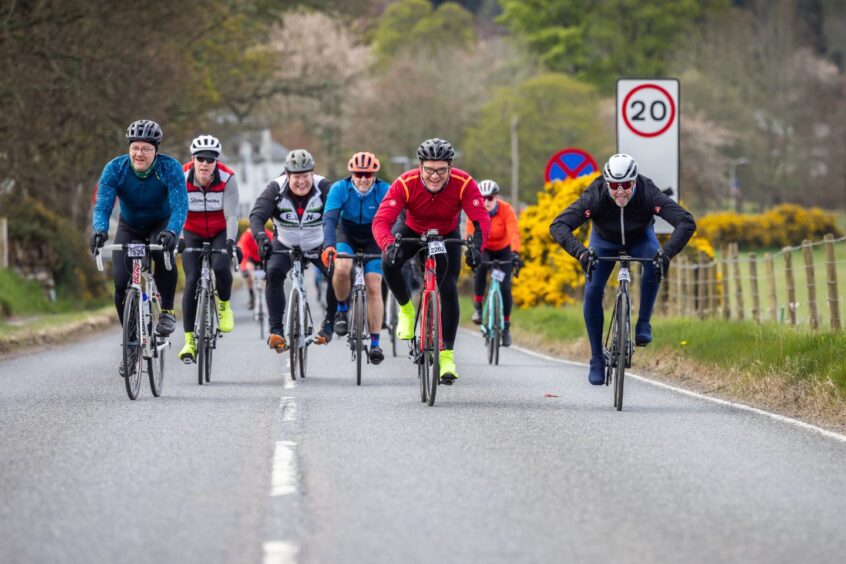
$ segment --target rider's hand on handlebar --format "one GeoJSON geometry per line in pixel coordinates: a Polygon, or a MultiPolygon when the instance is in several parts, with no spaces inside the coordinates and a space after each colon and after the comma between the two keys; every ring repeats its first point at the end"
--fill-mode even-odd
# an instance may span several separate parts
{"type": "Polygon", "coordinates": [[[99,248],[103,247],[108,237],[107,233],[103,232],[94,232],[90,237],[90,245],[91,253],[95,254],[99,248]]]}
{"type": "Polygon", "coordinates": [[[265,260],[269,259],[272,249],[272,243],[264,232],[260,232],[253,236],[256,242],[260,256],[265,260]]]}
{"type": "Polygon", "coordinates": [[[240,248],[233,239],[227,239],[226,244],[226,249],[231,261],[233,256],[237,258],[237,262],[240,264],[243,259],[243,254],[240,248]]]}
{"type": "Polygon", "coordinates": [[[481,263],[481,252],[475,243],[471,243],[467,248],[465,252],[465,257],[466,263],[471,269],[475,270],[481,263]]]}
{"type": "Polygon", "coordinates": [[[334,246],[328,246],[324,248],[321,254],[321,260],[325,268],[329,268],[329,265],[335,254],[337,254],[336,250],[334,246]]]}
{"type": "Polygon", "coordinates": [[[176,248],[176,244],[177,240],[176,236],[173,232],[165,230],[160,233],[158,237],[158,243],[162,246],[164,251],[171,252],[176,248]]]}
{"type": "Polygon", "coordinates": [[[183,253],[186,246],[186,244],[184,238],[180,238],[177,243],[176,251],[178,255],[183,253]]]}
{"type": "Polygon", "coordinates": [[[660,281],[663,276],[666,276],[671,260],[669,256],[663,251],[664,250],[660,248],[653,259],[653,265],[655,266],[657,275],[659,280],[660,281]]]}
{"type": "Polygon", "coordinates": [[[582,268],[586,275],[586,279],[591,280],[592,272],[595,266],[596,254],[592,248],[586,248],[588,249],[583,249],[578,258],[580,264],[582,268]]]}
{"type": "Polygon", "coordinates": [[[398,242],[389,245],[385,250],[386,260],[389,266],[395,266],[401,263],[404,255],[403,251],[398,242]]]}

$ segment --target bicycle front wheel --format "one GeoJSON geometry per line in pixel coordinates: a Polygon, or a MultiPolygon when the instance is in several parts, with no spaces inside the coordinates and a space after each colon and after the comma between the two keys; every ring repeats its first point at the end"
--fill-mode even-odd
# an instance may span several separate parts
{"type": "Polygon", "coordinates": [[[354,294],[353,303],[353,339],[354,355],[356,358],[356,382],[360,387],[362,376],[362,367],[364,351],[364,324],[366,313],[364,292],[356,290],[354,294]]]}
{"type": "Polygon", "coordinates": [[[139,309],[140,294],[138,288],[130,288],[127,292],[124,304],[123,327],[123,360],[125,385],[128,396],[132,401],[137,398],[140,386],[143,359],[142,350],[142,340],[143,332],[139,315],[139,309]]]}
{"type": "Polygon", "coordinates": [[[205,349],[206,356],[205,361],[205,369],[204,374],[205,382],[209,384],[212,367],[212,362],[214,349],[216,348],[217,332],[216,303],[211,297],[207,300],[206,323],[205,333],[207,342],[205,349]]]}
{"type": "Polygon", "coordinates": [[[428,383],[428,398],[427,403],[430,407],[434,405],[439,379],[440,327],[440,310],[439,295],[435,292],[430,292],[426,313],[425,332],[426,342],[424,346],[424,357],[429,361],[430,375],[428,383]]]}
{"type": "MultiPolygon", "coordinates": [[[[307,301],[303,305],[304,314],[303,317],[304,323],[303,334],[304,340],[313,334],[313,320],[310,311],[310,307],[307,301]]],[[[307,367],[308,345],[304,344],[300,347],[298,360],[299,368],[299,373],[302,380],[307,376],[307,367]]]]}
{"type": "Polygon", "coordinates": [[[162,391],[165,368],[164,369],[165,351],[164,347],[158,351],[158,338],[155,338],[154,345],[155,351],[152,358],[147,360],[147,365],[151,390],[154,397],[160,397],[162,391]]]}
{"type": "Polygon", "coordinates": [[[616,333],[615,338],[617,347],[613,349],[616,356],[614,391],[614,405],[619,412],[622,408],[625,372],[627,360],[628,342],[629,337],[628,333],[629,323],[628,325],[629,306],[628,302],[623,296],[619,296],[616,309],[616,333]]]}
{"type": "Polygon", "coordinates": [[[290,321],[288,329],[289,356],[290,360],[290,374],[293,381],[297,379],[300,342],[300,334],[299,311],[300,307],[299,300],[299,294],[296,292],[292,292],[289,308],[290,308],[290,321]]]}
{"type": "Polygon", "coordinates": [[[397,345],[396,332],[398,317],[398,304],[393,294],[389,294],[388,320],[389,318],[388,325],[393,357],[397,357],[397,345]]]}
{"type": "Polygon", "coordinates": [[[208,346],[207,339],[208,311],[209,294],[207,289],[202,288],[198,291],[197,304],[197,312],[194,329],[195,333],[196,353],[198,372],[197,370],[198,385],[203,385],[205,378],[206,366],[208,358],[207,353],[208,346]]]}

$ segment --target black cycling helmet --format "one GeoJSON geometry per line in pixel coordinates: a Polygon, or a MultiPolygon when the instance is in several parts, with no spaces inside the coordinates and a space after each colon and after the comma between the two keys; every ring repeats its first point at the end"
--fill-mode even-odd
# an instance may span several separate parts
{"type": "Polygon", "coordinates": [[[420,145],[417,151],[418,160],[422,162],[427,160],[432,161],[443,161],[452,162],[455,156],[455,150],[449,142],[439,138],[433,138],[425,141],[420,145]]]}
{"type": "Polygon", "coordinates": [[[154,121],[142,119],[134,122],[130,124],[126,132],[126,138],[129,143],[137,141],[141,141],[153,144],[154,146],[158,147],[163,137],[163,133],[161,127],[154,121]]]}

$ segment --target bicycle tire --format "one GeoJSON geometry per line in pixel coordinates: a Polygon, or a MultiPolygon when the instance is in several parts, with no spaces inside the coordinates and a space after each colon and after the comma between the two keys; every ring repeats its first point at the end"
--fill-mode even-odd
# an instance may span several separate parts
{"type": "MultiPolygon", "coordinates": [[[[147,368],[151,391],[154,397],[160,397],[163,388],[165,348],[159,349],[159,337],[155,336],[154,325],[154,321],[155,315],[151,315],[147,333],[153,336],[153,354],[152,358],[147,359],[147,368]]],[[[153,313],[161,308],[155,307],[153,313]]],[[[164,342],[164,337],[160,340],[164,342]]]]}
{"type": "Polygon", "coordinates": [[[205,352],[206,356],[205,361],[205,369],[204,374],[205,382],[209,384],[212,367],[213,352],[216,346],[217,328],[214,300],[211,298],[212,294],[210,292],[207,304],[206,319],[206,342],[205,352]]]}
{"type": "MultiPolygon", "coordinates": [[[[304,313],[303,317],[305,324],[303,332],[303,337],[305,338],[313,334],[313,322],[308,302],[304,302],[304,313]]],[[[300,349],[298,363],[299,361],[299,373],[302,380],[306,377],[307,369],[308,345],[303,345],[300,349]]]]}
{"type": "Polygon", "coordinates": [[[198,385],[202,386],[205,378],[205,365],[207,360],[206,353],[207,343],[205,334],[206,332],[208,310],[206,305],[208,300],[208,290],[204,288],[199,288],[197,300],[197,311],[194,330],[195,334],[197,369],[197,379],[198,385]]]}
{"type": "Polygon", "coordinates": [[[617,356],[616,360],[614,390],[614,405],[618,411],[622,411],[625,373],[627,357],[628,329],[628,302],[623,296],[619,296],[616,311],[616,336],[617,346],[614,352],[617,356]]]}
{"type": "Polygon", "coordinates": [[[428,397],[427,403],[430,407],[434,405],[440,377],[439,371],[440,333],[440,312],[439,295],[435,292],[431,292],[427,307],[426,332],[428,339],[426,355],[431,361],[431,377],[429,382],[428,397]]]}
{"type": "Polygon", "coordinates": [[[493,323],[492,320],[492,307],[490,306],[491,300],[490,296],[488,296],[483,307],[482,314],[482,324],[480,325],[480,329],[484,337],[488,363],[493,364],[493,353],[492,330],[493,323]]]}
{"type": "Polygon", "coordinates": [[[501,340],[501,336],[503,325],[503,315],[502,310],[501,295],[495,294],[494,302],[493,321],[493,333],[492,337],[493,359],[493,364],[498,365],[501,340]]]}
{"type": "Polygon", "coordinates": [[[299,296],[296,291],[291,293],[291,302],[289,306],[290,310],[290,325],[288,329],[288,340],[290,357],[290,373],[292,380],[296,380],[298,368],[299,352],[300,341],[299,336],[300,329],[299,324],[299,296]]]}
{"type": "Polygon", "coordinates": [[[124,380],[127,393],[131,400],[135,400],[139,392],[142,368],[141,336],[142,330],[139,314],[139,304],[140,294],[138,288],[130,288],[127,292],[124,302],[123,347],[124,380]]]}
{"type": "Polygon", "coordinates": [[[264,300],[264,294],[263,290],[256,289],[256,298],[255,305],[257,310],[256,317],[260,327],[260,337],[261,341],[265,341],[264,300]]]}
{"type": "Polygon", "coordinates": [[[366,312],[365,312],[363,292],[356,290],[353,300],[353,340],[354,354],[356,358],[356,384],[360,386],[362,377],[362,369],[364,350],[364,323],[366,312]]]}

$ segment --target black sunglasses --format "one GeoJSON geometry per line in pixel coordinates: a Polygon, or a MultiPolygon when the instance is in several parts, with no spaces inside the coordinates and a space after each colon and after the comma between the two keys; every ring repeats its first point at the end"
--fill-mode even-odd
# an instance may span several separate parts
{"type": "Polygon", "coordinates": [[[217,159],[213,158],[202,157],[196,156],[198,157],[195,157],[198,161],[202,163],[206,163],[210,164],[215,163],[217,159]]]}
{"type": "Polygon", "coordinates": [[[353,175],[360,178],[370,178],[374,175],[373,174],[372,172],[353,172],[353,175]]]}

